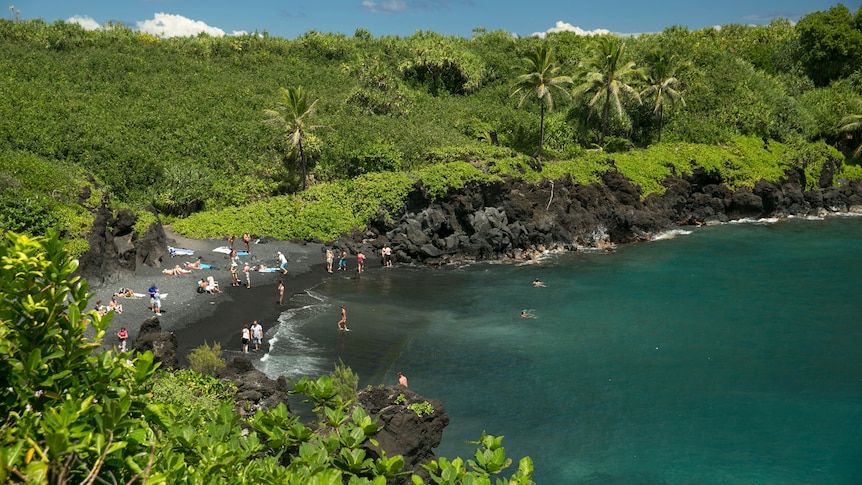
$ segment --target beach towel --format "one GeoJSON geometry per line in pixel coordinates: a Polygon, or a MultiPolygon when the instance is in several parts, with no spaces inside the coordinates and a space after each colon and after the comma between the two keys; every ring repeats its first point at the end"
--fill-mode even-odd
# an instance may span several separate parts
{"type": "MultiPolygon", "coordinates": [[[[215,252],[225,254],[230,254],[231,251],[229,246],[221,246],[214,249],[213,248],[213,252],[215,252]]],[[[237,254],[239,256],[248,256],[250,252],[244,251],[239,251],[238,249],[237,254]]]]}
{"type": "Polygon", "coordinates": [[[194,254],[194,250],[180,248],[176,248],[168,245],[168,249],[171,257],[173,257],[181,255],[192,255],[194,254]]]}
{"type": "Polygon", "coordinates": [[[271,273],[280,272],[280,269],[276,267],[264,267],[262,266],[255,269],[257,272],[266,273],[271,273]]]}
{"type": "MultiPolygon", "coordinates": [[[[134,293],[135,297],[138,298],[142,298],[148,296],[147,294],[139,293],[134,293]]],[[[160,296],[162,300],[166,299],[168,295],[168,293],[159,293],[160,296]]]]}
{"type": "Polygon", "coordinates": [[[217,266],[205,263],[200,263],[199,267],[194,265],[194,263],[186,262],[185,263],[185,267],[189,269],[218,269],[217,266]]]}

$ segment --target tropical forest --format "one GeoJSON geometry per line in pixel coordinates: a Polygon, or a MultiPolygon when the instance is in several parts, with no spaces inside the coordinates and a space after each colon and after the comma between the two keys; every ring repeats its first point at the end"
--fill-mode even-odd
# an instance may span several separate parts
{"type": "MultiPolygon", "coordinates": [[[[330,376],[296,382],[292,392],[305,396],[317,415],[316,426],[306,425],[284,408],[258,412],[242,423],[233,411],[229,386],[208,374],[191,371],[163,374],[147,353],[128,360],[98,349],[111,320],[87,310],[88,286],[76,273],[78,257],[88,251],[96,210],[132,211],[142,234],[156,218],[182,236],[207,239],[248,232],[283,240],[330,241],[363,228],[381,214],[395,214],[418,183],[435,199],[470,185],[515,178],[530,185],[567,178],[578,184],[601,183],[602,174],[614,169],[641,189],[641,197],[665,191],[665,178],[698,170],[714,173],[731,188],[750,187],[760,180],[779,180],[789,168],[805,174],[806,184],[815,184],[826,160],[840,160],[835,184],[862,179],[862,13],[840,4],[792,22],[778,19],[766,25],[729,25],[699,30],[669,25],[664,31],[630,36],[558,33],[522,38],[477,27],[469,39],[420,31],[408,37],[379,36],[360,28],[351,35],[310,31],[292,40],[257,32],[236,36],[157,37],[115,23],[90,31],[75,23],[19,19],[15,12],[0,21],[0,190],[0,404],[0,483],[235,483],[348,484],[424,483],[403,470],[399,456],[369,458],[361,446],[380,429],[374,419],[354,406],[349,369],[337,368],[330,376]]],[[[428,467],[429,484],[531,484],[532,461],[507,459],[499,436],[477,436],[475,457],[436,460],[428,467]]]]}

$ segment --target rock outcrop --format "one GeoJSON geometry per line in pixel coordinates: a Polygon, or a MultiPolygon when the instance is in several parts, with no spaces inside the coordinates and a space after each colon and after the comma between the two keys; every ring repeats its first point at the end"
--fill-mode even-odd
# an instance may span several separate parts
{"type": "MultiPolygon", "coordinates": [[[[282,403],[289,407],[289,402],[287,396],[288,387],[287,380],[283,377],[273,380],[255,368],[253,364],[248,358],[236,357],[218,374],[218,378],[232,383],[237,387],[235,411],[239,414],[245,416],[254,414],[257,410],[266,410],[271,409],[282,403]]],[[[154,361],[161,363],[163,369],[179,369],[179,362],[177,356],[177,341],[173,332],[163,332],[157,316],[153,316],[144,321],[132,347],[135,352],[153,351],[154,361]]]]}
{"type": "Polygon", "coordinates": [[[103,207],[96,211],[94,221],[89,238],[90,249],[79,258],[80,265],[77,272],[95,286],[116,282],[133,275],[137,267],[141,265],[160,267],[162,260],[167,254],[167,237],[157,215],[155,223],[151,224],[141,237],[133,230],[137,217],[130,210],[121,210],[113,215],[107,208],[103,207]]]}
{"type": "Polygon", "coordinates": [[[177,341],[173,332],[163,332],[159,320],[158,316],[153,316],[144,321],[132,346],[133,351],[140,353],[151,351],[154,355],[154,361],[162,363],[162,368],[168,368],[175,369],[179,368],[179,362],[177,356],[177,341]]]}
{"type": "Polygon", "coordinates": [[[834,187],[830,179],[821,178],[819,188],[803,191],[804,183],[796,172],[791,170],[778,182],[759,181],[752,187],[732,191],[716,176],[699,170],[686,177],[671,177],[664,181],[665,192],[641,198],[641,189],[615,170],[603,174],[601,183],[586,185],[573,184],[569,178],[532,185],[512,180],[488,185],[473,185],[449,194],[441,200],[433,200],[421,184],[415,186],[404,208],[389,219],[379,216],[366,231],[344,236],[336,245],[354,253],[360,250],[373,254],[388,245],[392,248],[394,261],[442,264],[471,260],[533,259],[548,250],[575,250],[579,247],[607,248],[611,245],[647,240],[658,233],[683,226],[721,223],[736,219],[818,215],[859,210],[862,206],[862,181],[845,182],[834,187]]]}
{"type": "Polygon", "coordinates": [[[235,409],[239,415],[246,416],[252,415],[259,410],[266,410],[271,409],[282,403],[289,408],[287,393],[289,387],[286,379],[282,376],[275,380],[270,379],[262,372],[256,369],[249,358],[236,357],[217,375],[220,379],[232,382],[237,388],[235,409]]]}
{"type": "MultiPolygon", "coordinates": [[[[376,417],[383,428],[375,437],[378,445],[366,444],[366,449],[369,457],[377,458],[381,456],[380,450],[385,451],[388,458],[399,454],[404,458],[405,464],[404,470],[413,472],[423,477],[427,483],[430,479],[427,471],[421,465],[426,464],[435,458],[433,451],[441,442],[443,431],[449,422],[449,417],[440,401],[428,400],[404,387],[396,385],[385,387],[371,388],[360,392],[357,401],[358,405],[364,409],[369,416],[376,417]],[[422,410],[432,411],[427,413],[422,410]]],[[[398,483],[411,483],[409,477],[398,483]]]]}

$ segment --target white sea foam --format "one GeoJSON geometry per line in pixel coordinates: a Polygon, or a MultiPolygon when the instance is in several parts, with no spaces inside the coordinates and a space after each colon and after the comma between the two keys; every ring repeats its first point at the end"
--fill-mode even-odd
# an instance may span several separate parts
{"type": "Polygon", "coordinates": [[[693,232],[689,230],[679,229],[672,229],[674,230],[665,231],[656,234],[650,239],[654,241],[674,239],[676,237],[682,235],[688,235],[693,232]]]}

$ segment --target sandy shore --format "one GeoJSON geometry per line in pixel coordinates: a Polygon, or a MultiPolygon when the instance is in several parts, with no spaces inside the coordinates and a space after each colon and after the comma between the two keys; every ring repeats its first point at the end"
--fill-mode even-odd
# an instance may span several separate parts
{"type": "MultiPolygon", "coordinates": [[[[174,332],[178,342],[178,355],[181,365],[187,365],[186,355],[201,344],[219,342],[223,349],[239,349],[241,327],[256,320],[263,326],[265,332],[272,328],[285,307],[278,304],[277,282],[282,279],[285,285],[284,302],[288,302],[292,296],[317,286],[329,275],[325,268],[325,246],[321,244],[299,244],[280,241],[268,241],[250,245],[249,256],[240,257],[241,264],[249,260],[252,266],[262,263],[270,267],[277,266],[277,252],[281,251],[289,258],[288,274],[252,272],[251,277],[251,288],[231,286],[228,255],[212,251],[218,247],[227,245],[227,241],[187,239],[166,229],[169,246],[196,251],[193,256],[168,257],[162,263],[162,268],[141,267],[130,280],[115,283],[115,287],[91,288],[90,309],[99,298],[105,306],[120,287],[132,288],[136,293],[145,293],[154,282],[162,294],[167,294],[162,303],[163,312],[159,319],[163,330],[174,332]],[[191,274],[172,276],[162,274],[162,269],[187,262],[193,263],[198,256],[204,263],[215,265],[218,269],[195,269],[191,274]],[[197,281],[211,275],[215,278],[223,292],[211,295],[197,293],[197,281]]],[[[134,342],[142,323],[153,314],[150,308],[149,296],[139,298],[118,298],[124,313],[115,315],[102,346],[109,348],[119,343],[116,334],[122,325],[129,331],[129,343],[134,342]]],[[[263,356],[267,349],[262,347],[260,354],[248,353],[251,358],[263,356]]],[[[354,257],[348,259],[349,268],[355,269],[356,262],[354,257]]],[[[236,249],[244,249],[244,243],[238,241],[233,244],[236,249]]]]}

